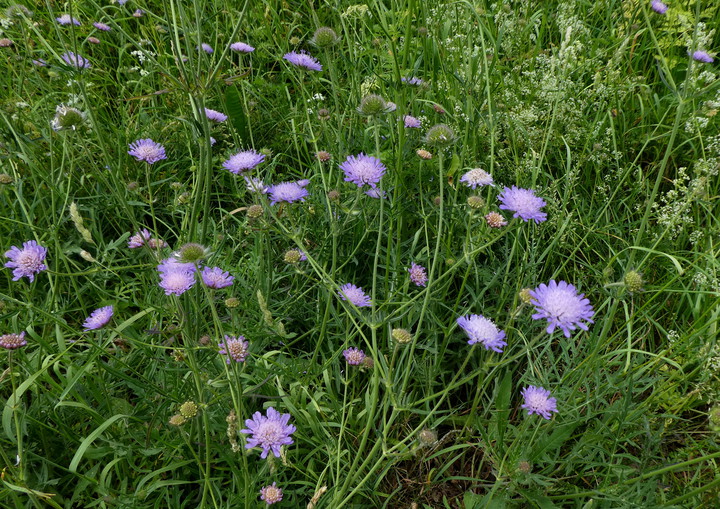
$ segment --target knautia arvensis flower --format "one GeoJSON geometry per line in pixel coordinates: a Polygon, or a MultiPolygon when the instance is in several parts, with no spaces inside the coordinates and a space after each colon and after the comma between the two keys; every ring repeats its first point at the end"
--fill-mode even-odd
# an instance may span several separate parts
{"type": "Polygon", "coordinates": [[[387,169],[380,160],[372,156],[368,156],[362,153],[355,156],[351,155],[347,157],[345,161],[338,166],[344,172],[345,176],[344,181],[352,183],[359,187],[367,185],[375,189],[387,169]]]}
{"type": "Polygon", "coordinates": [[[542,284],[530,292],[532,299],[531,303],[535,307],[536,313],[532,315],[532,319],[539,320],[546,319],[549,325],[546,330],[548,334],[552,334],[556,328],[560,328],[568,339],[572,332],[578,328],[588,331],[587,323],[595,323],[592,319],[594,312],[589,300],[583,294],[579,294],[574,286],[562,280],[559,283],[552,279],[548,284],[542,284]]]}
{"type": "Polygon", "coordinates": [[[264,486],[260,491],[260,497],[267,505],[271,505],[281,501],[283,497],[283,493],[282,489],[276,486],[276,482],[273,482],[272,485],[264,486]]]}
{"type": "Polygon", "coordinates": [[[96,309],[88,316],[83,325],[85,331],[96,330],[103,327],[109,323],[114,313],[114,309],[112,305],[96,309]]]}
{"type": "Polygon", "coordinates": [[[358,307],[371,307],[371,298],[365,294],[362,288],[350,283],[348,283],[340,287],[338,294],[342,300],[351,302],[353,304],[358,307]]]}
{"type": "Polygon", "coordinates": [[[366,358],[366,354],[361,350],[355,347],[351,347],[343,351],[343,355],[347,363],[347,364],[356,366],[362,364],[366,358]]]}
{"type": "Polygon", "coordinates": [[[265,160],[265,155],[257,152],[252,149],[248,150],[242,151],[233,155],[222,164],[223,167],[232,173],[236,174],[240,174],[254,168],[265,160]]]}
{"type": "Polygon", "coordinates": [[[427,273],[425,267],[422,266],[413,262],[408,270],[410,277],[410,279],[415,285],[425,287],[428,281],[427,273]]]}
{"type": "Polygon", "coordinates": [[[526,222],[533,220],[537,223],[545,221],[548,215],[540,210],[547,204],[543,199],[535,195],[535,191],[531,189],[525,189],[512,186],[512,188],[505,187],[498,198],[501,203],[499,208],[503,210],[509,210],[514,212],[513,217],[519,217],[526,222]]]}
{"type": "Polygon", "coordinates": [[[557,402],[556,398],[550,397],[551,392],[543,388],[530,385],[522,390],[522,395],[524,399],[524,403],[520,406],[528,411],[528,415],[537,414],[548,420],[551,419],[551,413],[558,413],[557,406],[557,402]]]}
{"type": "Polygon", "coordinates": [[[18,334],[14,333],[7,334],[0,336],[0,347],[8,350],[12,350],[20,348],[27,345],[27,341],[25,339],[25,333],[24,331],[18,334]]]}
{"type": "Polygon", "coordinates": [[[5,256],[11,260],[5,263],[5,267],[13,268],[13,281],[16,281],[23,277],[29,278],[30,283],[34,281],[35,275],[48,269],[44,262],[47,254],[47,249],[38,244],[35,240],[23,242],[23,248],[21,249],[15,246],[11,246],[10,250],[6,251],[5,256]]]}
{"type": "Polygon", "coordinates": [[[218,267],[204,267],[201,273],[201,278],[203,282],[208,288],[217,289],[225,288],[232,285],[235,277],[218,267]]]}
{"type": "Polygon", "coordinates": [[[219,343],[219,354],[227,356],[226,363],[230,365],[232,361],[239,363],[241,363],[245,361],[248,355],[249,343],[244,336],[237,336],[237,337],[225,335],[223,341],[219,343]]]}
{"type": "Polygon", "coordinates": [[[290,435],[296,431],[296,426],[288,424],[291,414],[282,414],[272,407],[268,407],[265,417],[259,412],[255,412],[252,419],[245,420],[246,429],[240,430],[240,433],[251,435],[248,439],[245,448],[250,449],[260,446],[262,450],[260,458],[265,459],[271,451],[274,456],[279,458],[281,455],[281,447],[284,445],[290,445],[294,443],[290,435]]]}
{"type": "Polygon", "coordinates": [[[322,71],[322,66],[317,59],[308,54],[307,52],[302,51],[300,52],[290,52],[285,54],[282,58],[295,66],[306,70],[317,71],[322,71]]]}
{"type": "Polygon", "coordinates": [[[162,145],[148,138],[149,139],[139,139],[130,144],[128,154],[134,157],[138,161],[146,162],[148,164],[154,164],[154,163],[167,158],[166,156],[165,149],[162,145]]]}
{"type": "Polygon", "coordinates": [[[479,342],[484,346],[486,350],[492,350],[495,352],[501,353],[507,344],[504,340],[506,336],[505,332],[499,329],[491,320],[486,318],[481,315],[473,314],[461,317],[456,320],[458,324],[465,332],[469,338],[468,344],[472,345],[479,342]]]}

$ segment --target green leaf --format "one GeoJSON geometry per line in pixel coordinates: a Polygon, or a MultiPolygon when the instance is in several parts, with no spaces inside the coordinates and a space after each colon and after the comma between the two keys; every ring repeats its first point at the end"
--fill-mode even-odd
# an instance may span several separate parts
{"type": "Polygon", "coordinates": [[[129,417],[128,415],[120,414],[116,414],[105,421],[89,435],[83,440],[71,461],[69,468],[71,472],[75,473],[80,462],[88,449],[95,439],[96,439],[111,425],[116,421],[120,419],[129,417]]]}
{"type": "Polygon", "coordinates": [[[511,388],[512,376],[509,370],[502,379],[502,380],[497,387],[496,402],[497,412],[496,417],[496,421],[498,437],[498,441],[501,443],[508,423],[509,408],[511,397],[511,388]]]}
{"type": "Polygon", "coordinates": [[[238,134],[243,140],[247,140],[249,138],[248,127],[248,120],[244,110],[240,94],[236,86],[234,85],[227,88],[225,94],[226,111],[232,123],[238,134]]]}
{"type": "Polygon", "coordinates": [[[571,436],[575,429],[579,426],[580,422],[571,423],[557,426],[552,434],[549,436],[537,441],[530,455],[529,460],[532,462],[537,460],[542,453],[553,451],[557,449],[571,436]]]}

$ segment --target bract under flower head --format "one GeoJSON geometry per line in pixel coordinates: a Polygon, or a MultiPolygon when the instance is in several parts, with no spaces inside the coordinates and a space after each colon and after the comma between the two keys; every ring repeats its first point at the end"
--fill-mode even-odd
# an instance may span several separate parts
{"type": "Polygon", "coordinates": [[[6,251],[5,256],[11,260],[5,263],[5,267],[13,268],[13,281],[17,281],[22,277],[26,277],[33,283],[35,274],[48,269],[44,262],[47,254],[47,249],[40,245],[39,246],[35,240],[23,242],[23,248],[21,249],[15,246],[11,246],[10,250],[6,251]]]}
{"type": "Polygon", "coordinates": [[[535,414],[540,415],[544,418],[550,420],[552,412],[558,413],[557,406],[557,399],[550,397],[550,391],[543,388],[530,385],[522,390],[522,394],[525,402],[520,407],[527,410],[529,415],[535,414]]]}
{"type": "Polygon", "coordinates": [[[514,186],[510,188],[505,187],[502,192],[498,197],[499,201],[501,202],[500,209],[514,211],[513,217],[520,217],[523,221],[527,222],[532,219],[537,223],[545,221],[547,217],[546,213],[539,210],[547,204],[543,199],[535,195],[535,191],[530,189],[524,189],[514,186]]]}
{"type": "Polygon", "coordinates": [[[256,152],[254,149],[239,152],[233,155],[222,164],[223,167],[232,173],[238,174],[252,169],[264,161],[266,155],[256,152]]]}
{"type": "Polygon", "coordinates": [[[578,328],[588,331],[587,323],[595,323],[592,319],[594,312],[589,300],[584,298],[584,294],[579,294],[574,286],[562,280],[558,283],[552,279],[548,285],[542,284],[529,292],[532,299],[531,303],[537,312],[531,316],[536,320],[544,319],[548,320],[547,334],[553,333],[556,327],[560,328],[566,337],[570,338],[571,332],[578,328]]]}
{"type": "Polygon", "coordinates": [[[359,187],[368,184],[371,188],[375,188],[386,171],[385,167],[379,159],[361,153],[356,156],[348,156],[346,160],[339,166],[345,174],[344,181],[353,183],[359,187]]]}
{"type": "Polygon", "coordinates": [[[490,320],[480,315],[473,314],[461,317],[456,320],[458,324],[466,333],[469,338],[468,344],[473,344],[480,342],[484,346],[486,350],[492,350],[499,353],[503,352],[503,347],[507,345],[504,339],[506,335],[504,331],[498,329],[496,325],[490,320]]]}
{"type": "Polygon", "coordinates": [[[251,435],[248,439],[245,448],[250,449],[258,446],[262,447],[261,459],[265,459],[270,451],[276,457],[280,457],[281,453],[280,449],[282,445],[289,445],[294,443],[290,435],[296,431],[296,426],[288,424],[291,414],[281,414],[272,407],[269,407],[265,417],[259,412],[253,413],[253,419],[249,419],[245,421],[246,428],[239,432],[251,435]]]}

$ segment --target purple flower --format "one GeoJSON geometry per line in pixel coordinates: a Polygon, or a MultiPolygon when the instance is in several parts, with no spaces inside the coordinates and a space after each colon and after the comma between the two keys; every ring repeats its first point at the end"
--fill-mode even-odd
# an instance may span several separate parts
{"type": "Polygon", "coordinates": [[[366,191],[365,190],[365,194],[372,198],[377,199],[385,198],[386,196],[386,192],[376,188],[372,188],[366,191]]]}
{"type": "Polygon", "coordinates": [[[204,51],[208,54],[212,54],[214,51],[214,50],[210,45],[206,43],[202,43],[198,48],[200,50],[204,51]]]}
{"type": "Polygon", "coordinates": [[[233,155],[222,164],[223,167],[233,173],[236,174],[252,169],[264,161],[265,155],[257,152],[251,149],[252,150],[242,151],[233,155]]]}
{"type": "Polygon", "coordinates": [[[193,274],[196,270],[195,264],[191,262],[183,262],[179,261],[176,257],[171,257],[164,260],[158,265],[157,269],[161,274],[165,274],[176,270],[193,272],[193,274]]]}
{"type": "Polygon", "coordinates": [[[259,446],[263,449],[260,458],[265,459],[271,450],[275,457],[280,457],[280,449],[282,445],[289,445],[294,442],[289,436],[296,431],[296,426],[287,424],[291,416],[290,414],[281,414],[272,407],[269,407],[266,412],[267,417],[258,412],[253,413],[253,419],[249,419],[244,422],[247,428],[239,431],[243,433],[252,435],[248,440],[245,447],[249,449],[259,446]]]}
{"type": "Polygon", "coordinates": [[[307,179],[295,182],[284,182],[270,186],[267,191],[270,196],[270,204],[273,205],[280,202],[292,203],[296,201],[305,201],[305,199],[309,194],[305,187],[308,183],[307,179]]]}
{"type": "Polygon", "coordinates": [[[165,295],[180,295],[194,286],[196,281],[194,273],[196,269],[193,263],[183,263],[171,258],[162,262],[158,267],[161,279],[159,286],[165,290],[165,295]]]}
{"type": "Polygon", "coordinates": [[[322,71],[322,65],[315,58],[303,51],[299,53],[297,52],[291,52],[284,55],[283,58],[292,64],[299,67],[309,70],[318,71],[322,71]]]}
{"type": "Polygon", "coordinates": [[[562,280],[558,283],[551,279],[548,285],[542,284],[528,293],[532,298],[531,303],[538,313],[532,315],[532,319],[548,319],[547,333],[552,334],[557,326],[563,331],[565,337],[569,338],[572,331],[578,328],[588,331],[588,327],[584,322],[595,323],[592,319],[594,312],[589,300],[584,298],[584,294],[578,294],[575,287],[562,280]]]}
{"type": "Polygon", "coordinates": [[[249,53],[254,52],[255,48],[243,42],[236,42],[230,45],[230,49],[233,51],[245,53],[249,53]]]}
{"type": "Polygon", "coordinates": [[[355,347],[353,347],[343,351],[343,354],[347,363],[350,365],[361,365],[366,358],[366,354],[361,350],[355,347]]]}
{"type": "Polygon", "coordinates": [[[558,413],[556,398],[550,397],[550,391],[543,388],[531,385],[523,389],[522,393],[524,400],[524,404],[520,407],[527,410],[529,415],[535,414],[540,415],[544,418],[549,420],[551,417],[551,412],[558,413]]]}
{"type": "Polygon", "coordinates": [[[668,9],[668,6],[661,1],[659,0],[651,0],[651,8],[656,12],[660,14],[665,14],[668,9]]]}
{"type": "Polygon", "coordinates": [[[409,115],[405,115],[404,118],[404,127],[407,128],[420,128],[421,124],[420,120],[414,117],[409,115]]]}
{"type": "Polygon", "coordinates": [[[528,189],[524,189],[514,186],[511,188],[505,187],[502,192],[498,197],[501,203],[499,209],[514,211],[513,217],[519,217],[527,222],[531,219],[538,223],[545,221],[547,214],[539,210],[547,204],[542,198],[536,196],[534,190],[528,189]]]}
{"type": "Polygon", "coordinates": [[[265,501],[267,505],[271,505],[278,502],[282,500],[283,493],[282,489],[276,486],[276,482],[273,482],[272,485],[266,486],[260,490],[260,494],[261,500],[265,501]]]}
{"type": "Polygon", "coordinates": [[[91,68],[90,62],[85,58],[73,52],[69,51],[60,56],[67,65],[80,69],[85,68],[91,68]]]}
{"type": "Polygon", "coordinates": [[[64,14],[59,17],[55,18],[58,23],[65,26],[70,25],[74,25],[79,26],[81,25],[80,21],[73,17],[72,17],[68,14],[64,14]]]}
{"type": "Polygon", "coordinates": [[[503,347],[508,344],[503,340],[506,336],[504,331],[498,329],[496,325],[490,320],[480,315],[472,314],[461,317],[456,320],[458,324],[466,333],[469,338],[468,344],[472,345],[478,342],[482,343],[486,350],[492,350],[502,354],[503,347]]]}
{"type": "Polygon", "coordinates": [[[235,337],[226,335],[224,337],[224,342],[219,342],[219,354],[227,356],[226,362],[229,366],[232,360],[238,363],[244,362],[248,354],[249,342],[245,340],[244,336],[235,337]]]}
{"type": "Polygon", "coordinates": [[[423,80],[417,77],[405,78],[407,77],[403,77],[402,76],[401,81],[406,84],[415,86],[419,86],[423,84],[423,80]]]}
{"type": "Polygon", "coordinates": [[[467,171],[460,179],[460,183],[461,182],[465,183],[469,188],[475,189],[479,186],[494,186],[493,177],[488,173],[482,169],[478,168],[467,171]]]}
{"type": "Polygon", "coordinates": [[[424,267],[413,262],[408,270],[410,277],[411,281],[418,286],[426,286],[428,279],[425,268],[424,267]]]}
{"type": "Polygon", "coordinates": [[[45,60],[40,58],[41,59],[33,59],[32,62],[35,66],[41,67],[45,67],[47,64],[45,60]]]}
{"type": "Polygon", "coordinates": [[[100,329],[109,323],[114,313],[113,305],[95,309],[85,321],[83,325],[85,331],[100,329]]]}
{"type": "Polygon", "coordinates": [[[386,170],[386,169],[380,160],[372,156],[368,156],[361,153],[356,156],[348,156],[344,162],[338,166],[342,169],[346,176],[344,181],[353,183],[360,187],[366,184],[375,189],[386,170]]]}
{"type": "Polygon", "coordinates": [[[207,118],[212,121],[217,122],[223,122],[228,119],[227,115],[213,109],[205,108],[204,110],[207,118]]]}
{"type": "Polygon", "coordinates": [[[32,283],[34,280],[34,276],[42,271],[47,270],[47,266],[44,263],[47,253],[47,249],[45,247],[38,245],[36,241],[31,240],[23,243],[22,250],[15,246],[11,246],[10,250],[6,251],[5,256],[11,260],[5,263],[5,267],[13,268],[13,281],[17,281],[22,277],[27,277],[32,283]]]}
{"type": "Polygon", "coordinates": [[[25,333],[24,331],[19,334],[13,333],[0,336],[0,347],[10,350],[21,348],[27,344],[27,342],[25,339],[25,333]]]}
{"type": "Polygon", "coordinates": [[[110,31],[111,29],[111,27],[104,23],[100,22],[96,22],[92,25],[97,29],[103,31],[110,31]]]}
{"type": "Polygon", "coordinates": [[[244,177],[246,184],[246,189],[252,193],[263,194],[267,193],[268,188],[263,181],[259,179],[254,177],[250,178],[246,176],[244,177]]]}
{"type": "Polygon", "coordinates": [[[697,50],[692,54],[692,58],[697,61],[704,63],[710,63],[714,62],[714,59],[706,52],[705,51],[697,50]]]}
{"type": "Polygon", "coordinates": [[[144,10],[140,9],[136,9],[133,13],[133,17],[139,18],[143,16],[145,12],[144,10]]]}
{"type": "Polygon", "coordinates": [[[139,161],[143,161],[152,164],[160,160],[166,159],[165,150],[163,146],[155,142],[151,139],[139,139],[129,145],[130,150],[127,153],[134,157],[139,161]]]}
{"type": "Polygon", "coordinates": [[[205,267],[201,273],[201,276],[204,284],[209,288],[218,289],[224,288],[233,284],[234,277],[227,272],[218,267],[208,268],[210,267],[205,267]]]}
{"type": "Polygon", "coordinates": [[[142,247],[146,242],[150,240],[151,236],[150,232],[146,229],[142,229],[142,230],[138,232],[131,236],[128,242],[128,248],[133,249],[142,247]]]}
{"type": "Polygon", "coordinates": [[[339,296],[342,300],[351,302],[353,304],[358,307],[371,307],[371,300],[364,292],[361,287],[358,287],[353,284],[349,283],[340,287],[339,296]]]}

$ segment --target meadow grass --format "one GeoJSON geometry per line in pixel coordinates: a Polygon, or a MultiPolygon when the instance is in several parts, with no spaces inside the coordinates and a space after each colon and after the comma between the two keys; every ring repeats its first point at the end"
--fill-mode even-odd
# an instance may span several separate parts
{"type": "Polygon", "coordinates": [[[9,7],[0,21],[0,246],[7,266],[0,275],[2,507],[108,508],[265,507],[283,492],[279,507],[497,508],[506,507],[716,507],[719,499],[720,349],[717,343],[720,138],[718,65],[691,54],[720,48],[720,4],[695,0],[671,1],[666,12],[646,0],[573,0],[471,1],[171,0],[46,2],[9,7]],[[28,240],[48,251],[29,250],[34,265],[14,265],[28,240]],[[552,280],[573,285],[567,293],[542,297],[552,280]],[[510,201],[513,186],[534,192],[510,201]],[[248,43],[254,52],[231,50],[234,42],[248,43]],[[228,116],[212,122],[206,107],[228,116]],[[549,392],[524,397],[531,385],[549,392]],[[137,139],[162,145],[137,149],[137,139]],[[202,271],[218,267],[212,282],[202,271]],[[468,185],[492,177],[493,185],[468,185]]]}

